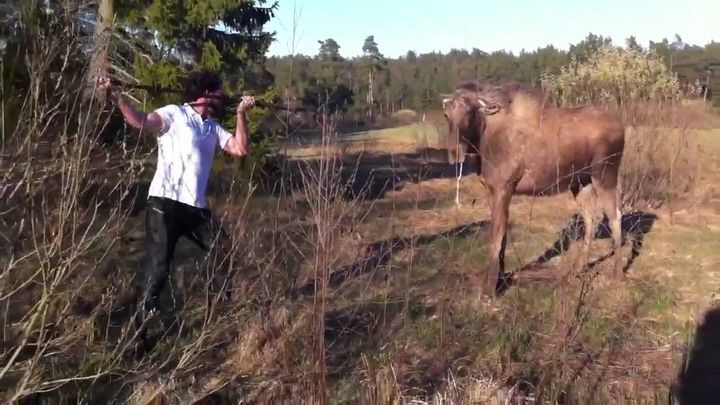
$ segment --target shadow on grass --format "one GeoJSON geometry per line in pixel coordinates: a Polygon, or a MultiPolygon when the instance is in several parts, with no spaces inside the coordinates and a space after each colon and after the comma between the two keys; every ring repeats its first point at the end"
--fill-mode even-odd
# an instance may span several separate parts
{"type": "MultiPolygon", "coordinates": [[[[655,214],[639,211],[622,215],[621,224],[622,239],[620,244],[625,247],[629,237],[631,241],[631,253],[622,271],[627,272],[640,254],[646,234],[650,232],[657,218],[655,214]]],[[[567,226],[562,230],[558,239],[539,257],[534,261],[519,268],[514,273],[526,271],[542,266],[569,249],[571,243],[582,240],[585,230],[584,222],[581,214],[574,214],[567,226]]],[[[593,239],[611,239],[611,233],[608,220],[605,216],[595,231],[593,239]]],[[[587,264],[587,269],[593,269],[614,255],[612,251],[587,264]]]]}
{"type": "MultiPolygon", "coordinates": [[[[389,263],[393,255],[410,247],[427,245],[439,239],[457,236],[467,236],[480,229],[487,228],[490,223],[487,219],[479,222],[462,225],[438,234],[420,235],[409,237],[397,237],[371,243],[365,248],[365,256],[360,260],[335,271],[331,273],[328,283],[329,287],[335,287],[350,279],[361,276],[389,263]]],[[[499,277],[496,289],[498,294],[504,294],[513,284],[519,273],[542,267],[552,259],[558,256],[568,249],[572,243],[581,239],[584,232],[584,223],[580,214],[575,214],[566,228],[562,230],[559,239],[536,260],[509,272],[499,277]]],[[[626,273],[639,255],[643,246],[644,236],[649,233],[657,217],[654,213],[635,212],[623,216],[621,222],[623,247],[627,244],[627,240],[631,238],[631,254],[622,270],[626,273]]],[[[315,282],[311,281],[291,292],[291,297],[295,299],[313,295],[315,291],[315,282]]],[[[607,239],[611,237],[608,222],[605,217],[596,230],[594,239],[607,239]]],[[[613,255],[612,251],[588,264],[589,269],[595,268],[613,255]]]]}
{"type": "Polygon", "coordinates": [[[324,337],[326,342],[328,371],[331,376],[340,376],[356,369],[363,354],[376,353],[380,346],[393,341],[402,334],[401,330],[414,322],[421,322],[436,313],[438,309],[435,305],[426,303],[419,296],[410,295],[405,299],[387,299],[387,297],[378,296],[363,302],[355,303],[328,311],[325,315],[325,324],[324,337]]]}
{"type": "Polygon", "coordinates": [[[678,380],[674,392],[680,404],[707,404],[716,403],[720,397],[720,308],[716,307],[706,312],[703,322],[697,327],[691,347],[684,357],[682,366],[678,374],[678,380]]]}
{"type": "MultiPolygon", "coordinates": [[[[344,189],[343,197],[347,199],[373,200],[383,198],[387,192],[402,190],[406,184],[435,179],[456,178],[460,168],[448,161],[448,153],[447,149],[426,148],[418,152],[393,154],[387,153],[367,153],[345,154],[340,158],[336,168],[340,175],[339,183],[344,189]]],[[[302,174],[315,172],[323,161],[332,166],[326,159],[312,158],[298,160],[278,158],[274,164],[275,168],[267,175],[268,179],[264,181],[266,192],[272,195],[286,194],[303,187],[302,174]]],[[[465,159],[462,170],[463,176],[476,174],[475,159],[465,159]]]]}
{"type": "MultiPolygon", "coordinates": [[[[392,154],[388,153],[366,153],[344,154],[337,164],[329,163],[327,158],[289,159],[282,157],[276,157],[269,162],[256,182],[259,187],[254,193],[259,196],[278,196],[289,195],[304,188],[303,175],[317,176],[318,170],[322,162],[339,174],[338,185],[343,188],[343,198],[347,200],[375,200],[383,198],[387,192],[402,190],[406,184],[436,179],[456,178],[460,167],[448,162],[448,153],[446,149],[425,148],[417,152],[392,154]]],[[[88,208],[100,202],[105,209],[114,208],[119,200],[122,207],[131,217],[138,216],[146,209],[149,182],[139,182],[131,184],[125,189],[114,188],[106,184],[98,182],[89,185],[83,192],[80,199],[82,206],[88,208]]],[[[217,174],[210,179],[208,186],[208,194],[222,195],[226,193],[225,189],[227,176],[223,174],[217,174]]],[[[475,159],[466,159],[462,168],[462,176],[475,175],[475,159]]],[[[314,184],[317,180],[313,178],[310,182],[314,184]]]]}
{"type": "MultiPolygon", "coordinates": [[[[361,260],[346,266],[331,273],[328,283],[330,287],[337,286],[350,279],[361,276],[389,263],[393,255],[410,247],[428,245],[439,239],[461,236],[467,236],[489,225],[489,221],[481,221],[473,223],[462,225],[441,233],[420,235],[409,237],[397,237],[372,243],[365,248],[365,255],[361,260]]],[[[295,299],[314,294],[315,284],[314,280],[298,288],[291,295],[295,299]]]]}

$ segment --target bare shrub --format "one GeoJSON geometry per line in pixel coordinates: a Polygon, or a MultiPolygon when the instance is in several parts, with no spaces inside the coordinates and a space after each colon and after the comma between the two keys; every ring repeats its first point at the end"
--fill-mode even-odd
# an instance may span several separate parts
{"type": "Polygon", "coordinates": [[[323,126],[320,150],[320,155],[317,160],[300,163],[299,171],[302,194],[302,204],[307,206],[309,226],[304,236],[311,247],[311,257],[307,257],[307,262],[310,266],[307,275],[313,287],[313,299],[312,308],[313,330],[312,334],[314,398],[317,403],[327,403],[327,389],[326,348],[329,343],[325,341],[326,331],[325,318],[329,311],[330,281],[333,272],[348,256],[348,244],[352,245],[354,229],[364,218],[369,209],[361,206],[367,183],[360,183],[361,189],[353,186],[359,183],[354,177],[358,172],[351,167],[344,167],[341,157],[330,152],[336,142],[336,133],[333,126],[326,121],[323,126]]]}
{"type": "Polygon", "coordinates": [[[697,171],[701,165],[698,143],[685,121],[678,105],[658,105],[640,110],[625,111],[631,123],[626,126],[626,144],[622,167],[622,204],[626,209],[648,207],[657,209],[663,205],[685,197],[689,199],[696,183],[697,171]]]}
{"type": "Polygon", "coordinates": [[[88,117],[80,101],[79,85],[84,79],[72,63],[58,64],[60,57],[72,58],[80,53],[78,41],[61,27],[53,26],[30,34],[23,42],[27,84],[25,100],[12,100],[20,106],[10,133],[3,146],[10,158],[4,159],[0,199],[2,203],[2,251],[0,280],[0,303],[4,309],[2,319],[5,345],[0,353],[2,396],[11,402],[34,392],[48,392],[72,384],[88,384],[102,380],[120,365],[113,354],[126,350],[125,331],[115,347],[105,356],[94,350],[85,350],[95,346],[97,337],[93,326],[100,312],[108,303],[107,290],[98,292],[99,303],[80,319],[76,318],[77,300],[80,294],[88,294],[93,280],[107,270],[111,256],[111,246],[118,241],[125,215],[122,198],[138,172],[135,162],[125,160],[133,155],[133,150],[115,151],[120,160],[110,161],[97,146],[97,135],[105,123],[101,117],[88,117]],[[124,178],[108,189],[117,200],[113,204],[98,198],[84,204],[81,198],[87,190],[91,179],[113,163],[124,178]],[[77,131],[81,127],[93,127],[94,131],[77,131]]]}
{"type": "MultiPolygon", "coordinates": [[[[68,399],[79,402],[112,402],[143,394],[152,385],[151,395],[176,390],[191,398],[195,382],[218,366],[217,355],[233,345],[233,338],[245,325],[258,325],[259,329],[277,319],[278,308],[267,318],[258,315],[252,307],[268,292],[270,302],[283,287],[284,277],[273,278],[282,247],[266,252],[264,243],[273,236],[248,225],[247,198],[251,193],[230,188],[234,218],[223,218],[229,233],[229,248],[225,255],[185,268],[186,282],[173,297],[185,300],[175,330],[152,349],[144,353],[138,346],[136,325],[128,319],[135,315],[132,302],[127,300],[129,280],[141,261],[129,235],[143,223],[132,214],[143,196],[137,194],[137,185],[144,180],[151,156],[141,146],[141,138],[133,134],[118,144],[103,144],[108,121],[115,118],[108,111],[93,115],[83,94],[88,62],[72,24],[62,19],[19,39],[25,70],[17,75],[28,79],[20,98],[13,94],[18,113],[5,127],[14,129],[3,141],[2,174],[0,178],[0,251],[0,296],[2,335],[0,354],[0,398],[9,403],[25,398],[68,399]],[[223,301],[215,284],[233,291],[233,299],[223,301]]],[[[248,345],[250,350],[260,350],[264,345],[248,345]]],[[[145,324],[156,324],[158,319],[144,319],[145,324]]]]}

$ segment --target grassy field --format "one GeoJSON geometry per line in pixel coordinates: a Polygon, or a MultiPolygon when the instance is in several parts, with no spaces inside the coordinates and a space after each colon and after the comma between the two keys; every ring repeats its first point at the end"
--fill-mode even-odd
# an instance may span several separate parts
{"type": "MultiPolygon", "coordinates": [[[[720,161],[720,129],[692,130],[691,135],[700,145],[704,167],[692,193],[663,207],[625,214],[623,229],[642,243],[622,285],[614,284],[605,278],[610,265],[601,261],[596,276],[561,278],[573,252],[572,247],[539,270],[519,275],[513,286],[501,297],[491,302],[478,301],[474,279],[483,269],[488,212],[483,191],[474,174],[466,172],[460,183],[460,205],[455,205],[455,178],[439,178],[410,182],[356,208],[368,212],[354,228],[357,244],[380,247],[373,254],[381,258],[365,274],[360,273],[333,289],[328,300],[335,310],[353,314],[344,316],[349,325],[330,342],[330,353],[356,363],[333,377],[334,392],[341,398],[361,391],[359,381],[368,368],[377,374],[366,378],[376,384],[376,396],[398,391],[406,395],[459,395],[465,400],[501,400],[511,392],[531,392],[539,386],[565,400],[665,400],[682,366],[683,353],[704,313],[715,304],[720,282],[720,194],[715,183],[720,161]]],[[[506,255],[509,269],[530,263],[551,248],[578,210],[569,194],[546,198],[515,197],[511,207],[511,226],[506,255]]],[[[354,159],[371,159],[374,154],[405,156],[420,148],[439,145],[418,142],[419,125],[341,137],[328,151],[345,156],[344,163],[352,168],[354,159]]],[[[594,241],[592,260],[602,259],[611,249],[606,235],[594,241]]],[[[319,146],[305,145],[292,150],[289,155],[305,160],[320,153],[319,146]]],[[[632,252],[629,242],[622,253],[626,261],[632,252]]]]}
{"type": "MultiPolygon", "coordinates": [[[[136,351],[132,328],[122,314],[112,314],[142,257],[145,224],[141,208],[133,215],[101,211],[103,205],[78,206],[76,219],[41,233],[51,241],[39,267],[55,277],[45,291],[19,279],[12,308],[32,320],[48,317],[47,324],[5,321],[8,337],[25,324],[35,328],[42,356],[34,358],[19,351],[8,376],[29,392],[49,391],[56,398],[78,394],[104,404],[122,397],[139,404],[161,395],[175,404],[213,398],[218,403],[318,402],[318,387],[325,387],[331,403],[488,403],[665,402],[677,383],[680,372],[687,367],[694,382],[703,381],[702,366],[692,366],[694,359],[715,359],[695,339],[697,334],[715,336],[715,323],[697,330],[708,309],[716,307],[720,282],[720,191],[715,180],[720,172],[720,128],[699,128],[670,131],[645,128],[636,133],[654,140],[648,147],[629,142],[633,154],[642,146],[649,159],[628,159],[631,170],[651,169],[673,157],[678,144],[692,151],[673,161],[666,203],[659,206],[637,198],[635,209],[624,212],[623,229],[628,239],[622,254],[628,265],[627,279],[617,284],[608,279],[610,240],[601,226],[591,252],[592,271],[580,275],[566,272],[576,252],[574,243],[557,251],[563,239],[577,234],[578,210],[569,194],[543,198],[514,197],[506,257],[508,270],[527,269],[514,274],[510,287],[494,300],[480,299],[477,280],[485,266],[489,211],[471,160],[463,165],[458,205],[455,201],[458,167],[447,162],[442,124],[419,124],[331,137],[324,145],[316,139],[288,144],[286,190],[262,194],[235,189],[212,193],[213,211],[225,220],[235,275],[229,278],[234,298],[209,304],[212,295],[204,278],[209,271],[191,243],[182,239],[176,253],[177,272],[168,299],[179,301],[180,330],[165,336],[148,352],[136,351]],[[57,229],[78,238],[90,234],[75,252],[52,241],[57,229]],[[686,362],[690,349],[702,351],[686,362]]],[[[36,268],[32,254],[16,260],[11,277],[36,268]]],[[[93,193],[96,202],[116,200],[113,194],[93,193]]],[[[657,196],[656,189],[637,196],[657,196]]]]}
{"type": "MultiPolygon", "coordinates": [[[[423,148],[437,148],[444,147],[442,134],[445,129],[441,124],[429,124],[418,123],[416,124],[384,129],[356,132],[348,134],[337,135],[330,145],[325,144],[331,148],[323,152],[328,156],[334,156],[365,153],[407,153],[423,148]]],[[[286,155],[293,159],[304,159],[318,157],[323,151],[319,139],[320,133],[313,136],[299,137],[288,143],[289,149],[286,155]]]]}

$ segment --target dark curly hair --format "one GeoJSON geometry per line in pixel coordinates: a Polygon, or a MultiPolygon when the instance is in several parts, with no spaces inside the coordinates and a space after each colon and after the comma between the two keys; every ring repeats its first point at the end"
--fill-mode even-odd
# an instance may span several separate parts
{"type": "Polygon", "coordinates": [[[185,101],[188,102],[193,101],[203,96],[205,93],[217,90],[222,88],[222,80],[218,74],[214,72],[204,70],[202,71],[196,71],[189,74],[185,82],[184,97],[185,101]]]}

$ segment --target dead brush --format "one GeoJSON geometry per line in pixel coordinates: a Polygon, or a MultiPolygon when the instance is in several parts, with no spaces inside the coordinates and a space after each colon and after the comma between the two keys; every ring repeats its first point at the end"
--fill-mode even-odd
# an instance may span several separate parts
{"type": "Polygon", "coordinates": [[[307,257],[313,287],[312,296],[313,332],[312,337],[313,362],[314,402],[327,403],[327,393],[326,346],[330,343],[325,341],[326,331],[325,321],[329,306],[328,300],[332,294],[329,290],[333,269],[339,267],[344,257],[343,245],[347,246],[348,238],[351,242],[356,233],[355,229],[370,209],[361,206],[362,197],[366,190],[367,183],[361,184],[359,189],[355,189],[357,169],[349,172],[343,165],[341,158],[325,152],[335,149],[331,146],[336,142],[336,133],[329,121],[324,121],[321,142],[321,153],[320,158],[311,163],[300,164],[300,179],[302,191],[302,203],[309,207],[308,218],[310,225],[305,236],[312,246],[311,257],[307,257]]]}
{"type": "MultiPolygon", "coordinates": [[[[131,216],[128,202],[138,182],[142,182],[150,155],[140,147],[142,136],[115,148],[99,145],[107,115],[100,119],[81,107],[82,69],[61,71],[58,87],[48,86],[46,66],[60,49],[53,41],[37,44],[38,54],[28,55],[33,85],[6,150],[19,159],[2,162],[8,169],[3,176],[3,235],[12,256],[4,258],[0,299],[3,306],[2,397],[10,402],[25,398],[69,398],[73,400],[106,402],[163,398],[188,403],[215,395],[259,399],[311,398],[320,402],[326,393],[325,323],[333,269],[350,255],[345,247],[355,239],[355,228],[367,211],[359,208],[364,189],[352,189],[341,161],[327,154],[300,169],[299,197],[257,207],[253,185],[231,179],[224,205],[228,214],[220,218],[227,232],[227,251],[178,266],[177,279],[167,297],[178,309],[171,329],[147,352],[138,349],[136,328],[127,319],[135,314],[132,303],[122,299],[140,257],[128,231],[142,227],[141,221],[131,216]],[[314,285],[310,309],[302,303],[289,305],[298,280],[314,285]],[[312,356],[305,356],[311,343],[315,348],[312,356]],[[232,293],[228,299],[221,291],[232,293]]],[[[323,143],[332,144],[332,130],[326,127],[323,143]]],[[[68,33],[55,39],[75,45],[68,33]]],[[[144,319],[146,325],[157,323],[158,319],[144,319]]]]}
{"type": "MultiPolygon", "coordinates": [[[[9,254],[2,258],[0,301],[3,307],[3,348],[0,354],[3,366],[0,372],[4,398],[11,402],[38,392],[50,392],[71,385],[103,381],[119,367],[119,355],[128,348],[126,343],[127,331],[121,332],[117,345],[103,354],[99,353],[93,323],[113,299],[99,292],[96,307],[81,317],[76,316],[79,294],[85,293],[97,275],[105,271],[113,244],[117,243],[126,215],[122,206],[98,199],[87,205],[80,204],[80,198],[91,182],[93,163],[105,158],[96,146],[98,132],[107,123],[102,116],[86,117],[82,126],[93,130],[80,133],[74,119],[83,115],[75,88],[83,78],[66,66],[58,72],[51,71],[49,62],[62,53],[76,53],[78,44],[74,39],[39,34],[33,38],[27,66],[32,82],[13,125],[15,129],[5,141],[4,150],[15,158],[3,162],[2,215],[3,250],[9,254]],[[60,80],[52,84],[45,78],[52,73],[57,74],[60,80]]],[[[113,188],[116,196],[123,196],[138,173],[133,164],[120,164],[128,183],[118,183],[113,188]]]]}
{"type": "MultiPolygon", "coordinates": [[[[149,352],[138,351],[137,330],[128,319],[135,313],[132,304],[123,299],[140,258],[126,234],[141,222],[130,215],[137,183],[144,181],[144,170],[150,156],[141,147],[141,138],[130,137],[120,145],[102,145],[101,138],[110,116],[87,107],[82,90],[87,67],[54,64],[59,55],[77,53],[80,48],[71,28],[54,35],[38,35],[29,39],[26,68],[30,83],[13,122],[3,127],[15,129],[4,141],[3,170],[0,197],[2,201],[1,248],[6,254],[0,260],[0,296],[2,331],[0,354],[0,396],[9,403],[24,399],[63,399],[81,402],[111,402],[144,395],[151,385],[151,396],[159,394],[177,398],[201,398],[252,372],[258,373],[260,381],[248,381],[249,388],[267,382],[270,377],[263,378],[261,370],[240,369],[219,375],[206,385],[201,385],[239,346],[246,352],[239,358],[257,366],[251,359],[265,359],[268,368],[288,365],[271,355],[286,356],[282,330],[289,326],[281,303],[285,279],[277,267],[287,239],[281,237],[286,228],[277,227],[266,230],[245,226],[259,219],[247,213],[248,199],[253,192],[231,188],[228,204],[236,207],[233,218],[225,220],[230,249],[226,254],[177,271],[188,275],[169,299],[183,302],[173,329],[149,352]],[[266,251],[266,239],[279,240],[278,248],[266,251]],[[217,291],[233,290],[229,301],[217,291]]],[[[273,217],[269,211],[258,220],[273,217]]]]}
{"type": "Polygon", "coordinates": [[[625,106],[621,111],[626,125],[626,143],[622,166],[622,203],[625,211],[645,208],[657,209],[667,204],[672,210],[672,202],[691,199],[691,194],[694,190],[698,171],[702,165],[697,141],[690,132],[690,125],[682,106],[676,103],[655,103],[651,104],[625,106]]]}

